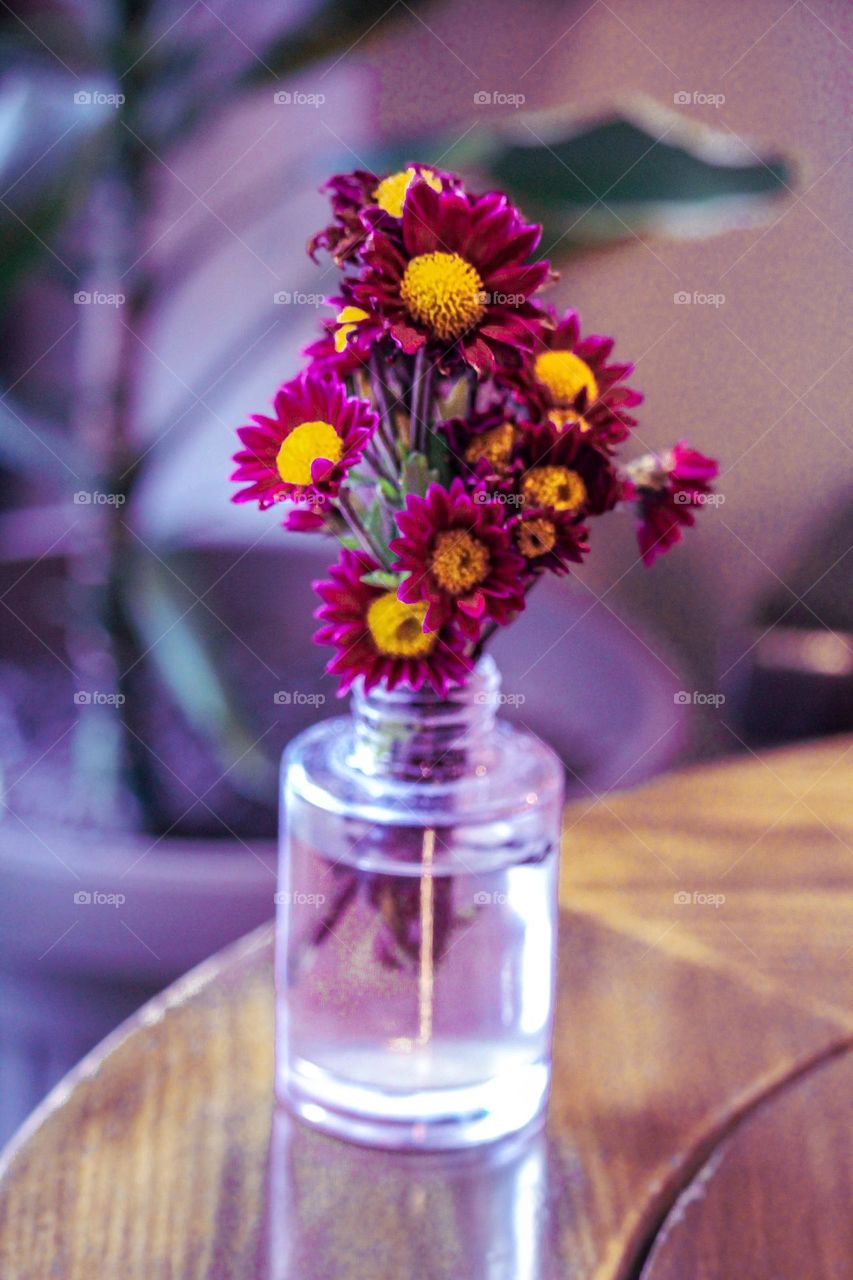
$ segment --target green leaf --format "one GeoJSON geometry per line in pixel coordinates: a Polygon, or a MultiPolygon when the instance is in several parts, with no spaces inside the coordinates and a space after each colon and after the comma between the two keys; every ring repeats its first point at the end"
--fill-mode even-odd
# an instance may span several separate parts
{"type": "Polygon", "coordinates": [[[564,244],[621,240],[642,232],[689,238],[756,222],[769,214],[774,202],[791,190],[792,166],[780,153],[752,150],[733,134],[691,121],[686,107],[679,111],[643,103],[628,112],[579,126],[547,120],[523,121],[488,164],[488,171],[498,185],[507,187],[530,214],[545,222],[545,251],[552,239],[564,244]]]}
{"type": "Polygon", "coordinates": [[[387,546],[393,534],[391,513],[382,500],[377,498],[367,509],[362,516],[362,521],[366,532],[381,554],[381,558],[388,567],[393,559],[387,546]]]}
{"type": "Polygon", "coordinates": [[[414,495],[423,497],[429,485],[438,479],[437,472],[431,470],[426,456],[419,452],[411,452],[403,461],[401,473],[401,487],[403,496],[414,495]]]}
{"type": "Polygon", "coordinates": [[[350,470],[347,475],[347,487],[366,487],[379,490],[383,496],[396,506],[399,506],[399,489],[384,476],[376,474],[369,474],[356,470],[350,470]]]}
{"type": "Polygon", "coordinates": [[[106,128],[115,127],[116,107],[94,100],[96,91],[107,95],[112,88],[104,83],[80,89],[80,82],[68,75],[30,68],[27,74],[7,74],[0,84],[0,188],[5,193],[0,210],[0,303],[4,302],[25,271],[42,258],[63,275],[70,287],[76,282],[73,269],[53,243],[56,231],[87,190],[101,135],[106,128]],[[92,102],[74,101],[81,94],[88,94],[92,102]]]}
{"type": "Polygon", "coordinates": [[[189,722],[211,742],[228,774],[245,794],[258,799],[268,800],[275,788],[276,767],[256,743],[256,737],[245,724],[234,702],[230,683],[225,672],[219,668],[200,629],[186,609],[186,603],[178,597],[174,579],[165,567],[148,555],[135,561],[125,583],[125,602],[128,613],[144,644],[147,656],[155,664],[174,701],[189,722]]]}
{"type": "Polygon", "coordinates": [[[378,587],[388,591],[392,591],[396,592],[400,584],[403,579],[404,575],[382,570],[375,570],[361,576],[361,581],[365,584],[378,587]]]}
{"type": "Polygon", "coordinates": [[[547,255],[581,245],[609,243],[644,235],[691,238],[764,222],[796,183],[792,158],[738,137],[723,126],[714,129],[694,119],[692,105],[663,106],[638,95],[594,119],[579,119],[562,111],[543,113],[517,112],[498,126],[474,131],[447,151],[442,140],[409,140],[377,161],[381,169],[397,167],[403,156],[442,156],[442,168],[469,169],[482,184],[506,189],[528,215],[544,223],[542,252],[547,255]]]}

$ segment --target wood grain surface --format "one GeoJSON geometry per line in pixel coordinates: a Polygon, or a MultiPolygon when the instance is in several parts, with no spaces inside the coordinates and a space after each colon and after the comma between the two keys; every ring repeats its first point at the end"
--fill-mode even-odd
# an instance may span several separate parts
{"type": "Polygon", "coordinates": [[[659,1234],[643,1275],[644,1280],[701,1280],[726,1273],[741,1280],[757,1280],[793,1274],[792,1265],[799,1263],[802,1275],[827,1280],[848,1280],[853,1270],[853,1145],[850,1140],[850,1110],[853,1097],[853,1055],[847,1054],[798,1079],[759,1108],[716,1152],[680,1197],[659,1234]]]}
{"type": "Polygon", "coordinates": [[[836,739],[813,746],[686,771],[639,791],[578,802],[566,814],[554,1089],[546,1131],[470,1154],[399,1156],[350,1146],[273,1115],[271,933],[265,928],[205,964],[149,1005],[80,1065],[25,1126],[0,1165],[0,1276],[23,1280],[205,1280],[256,1276],[276,1280],[446,1280],[629,1280],[833,1279],[849,1273],[844,1208],[850,1201],[853,908],[853,741],[836,739]],[[778,1248],[765,1242],[778,1229],[778,1248]]]}

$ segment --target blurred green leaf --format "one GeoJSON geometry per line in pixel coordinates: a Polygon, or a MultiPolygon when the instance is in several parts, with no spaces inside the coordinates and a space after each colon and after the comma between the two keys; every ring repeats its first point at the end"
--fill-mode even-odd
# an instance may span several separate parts
{"type": "Polygon", "coordinates": [[[424,497],[429,484],[438,479],[437,472],[430,469],[428,461],[424,454],[417,452],[413,452],[408,455],[402,464],[401,473],[402,492],[404,496],[413,495],[424,497]]]}
{"type": "Polygon", "coordinates": [[[23,74],[11,72],[0,80],[0,245],[0,305],[4,305],[23,272],[41,257],[52,262],[72,284],[76,273],[50,242],[52,234],[87,191],[98,140],[103,131],[115,123],[116,107],[96,100],[99,93],[105,96],[111,91],[102,84],[80,89],[81,82],[64,73],[52,74],[42,68],[23,74]]]}
{"type": "Polygon", "coordinates": [[[224,664],[218,664],[209,650],[206,638],[178,598],[166,570],[150,557],[136,560],[125,584],[125,606],[147,650],[147,656],[156,666],[175,703],[192,726],[204,735],[214,748],[230,776],[243,793],[253,798],[266,801],[275,788],[276,766],[255,742],[256,737],[246,726],[234,702],[224,664]]]}
{"type": "Polygon", "coordinates": [[[548,254],[554,244],[562,252],[579,245],[611,243],[643,233],[685,239],[764,222],[795,182],[792,159],[738,138],[734,133],[700,124],[688,116],[689,107],[672,109],[638,97],[629,103],[593,120],[579,120],[564,113],[530,114],[519,112],[500,125],[475,130],[447,149],[442,141],[407,141],[377,161],[380,170],[393,169],[412,157],[429,161],[430,155],[442,155],[441,167],[470,171],[488,185],[507,190],[529,216],[544,223],[543,251],[548,254]]]}
{"type": "Polygon", "coordinates": [[[386,591],[397,591],[404,575],[388,571],[376,570],[362,575],[361,580],[363,583],[380,588],[386,591]]]}
{"type": "Polygon", "coordinates": [[[382,550],[385,563],[388,568],[393,557],[387,549],[389,542],[394,535],[394,530],[391,512],[385,502],[377,497],[362,514],[362,522],[364,528],[376,547],[377,551],[382,550]]]}

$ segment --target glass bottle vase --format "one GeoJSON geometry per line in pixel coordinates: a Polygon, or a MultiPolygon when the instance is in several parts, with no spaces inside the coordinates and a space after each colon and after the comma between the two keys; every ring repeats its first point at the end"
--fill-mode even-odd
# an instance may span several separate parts
{"type": "Polygon", "coordinates": [[[280,1101],[309,1123],[350,1140],[399,1149],[462,1147],[503,1137],[534,1122],[544,1109],[549,1086],[556,958],[558,865],[564,770],[553,752],[536,737],[499,721],[500,683],[496,665],[485,657],[466,686],[443,697],[410,689],[354,691],[352,716],[323,721],[297,737],[285,754],[282,773],[282,828],[277,915],[276,1000],[276,1092],[280,1101]]]}

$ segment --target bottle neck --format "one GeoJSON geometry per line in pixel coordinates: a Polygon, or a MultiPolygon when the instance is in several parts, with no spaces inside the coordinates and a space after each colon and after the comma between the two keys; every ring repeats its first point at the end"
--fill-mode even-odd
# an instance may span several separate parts
{"type": "Polygon", "coordinates": [[[492,738],[500,692],[500,675],[493,659],[488,656],[482,659],[465,686],[452,689],[443,697],[428,689],[398,688],[392,691],[379,685],[366,694],[360,685],[354,686],[352,708],[354,727],[354,745],[349,764],[365,774],[423,781],[449,781],[485,765],[492,753],[492,738]]]}

